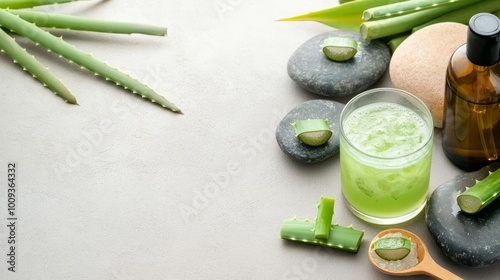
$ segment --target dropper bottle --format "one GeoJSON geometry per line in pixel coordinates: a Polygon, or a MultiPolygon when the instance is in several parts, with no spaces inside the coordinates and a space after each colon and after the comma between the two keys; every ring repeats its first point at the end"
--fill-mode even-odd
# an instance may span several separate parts
{"type": "Polygon", "coordinates": [[[470,19],[467,37],[467,43],[458,48],[451,57],[446,74],[445,100],[442,147],[445,154],[456,166],[468,171],[476,170],[490,163],[500,160],[500,26],[500,19],[493,14],[485,13],[480,13],[475,15],[470,19]]]}

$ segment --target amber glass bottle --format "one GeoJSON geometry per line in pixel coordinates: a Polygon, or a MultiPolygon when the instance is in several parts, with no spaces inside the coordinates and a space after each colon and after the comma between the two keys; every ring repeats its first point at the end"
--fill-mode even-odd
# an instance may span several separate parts
{"type": "Polygon", "coordinates": [[[490,13],[480,13],[470,19],[467,37],[467,43],[456,50],[450,60],[446,76],[445,103],[442,146],[445,154],[456,166],[468,171],[475,170],[492,162],[500,160],[500,32],[500,19],[490,13]]]}

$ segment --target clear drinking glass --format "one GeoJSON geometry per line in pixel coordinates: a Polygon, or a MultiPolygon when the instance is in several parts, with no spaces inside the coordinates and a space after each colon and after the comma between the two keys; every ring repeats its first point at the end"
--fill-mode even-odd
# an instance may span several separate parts
{"type": "Polygon", "coordinates": [[[424,207],[427,200],[431,165],[434,128],[431,113],[425,104],[415,96],[402,90],[390,88],[377,88],[362,93],[356,96],[347,103],[341,114],[340,135],[340,154],[342,191],[350,209],[357,217],[368,222],[381,225],[397,224],[409,220],[419,214],[424,207]]]}

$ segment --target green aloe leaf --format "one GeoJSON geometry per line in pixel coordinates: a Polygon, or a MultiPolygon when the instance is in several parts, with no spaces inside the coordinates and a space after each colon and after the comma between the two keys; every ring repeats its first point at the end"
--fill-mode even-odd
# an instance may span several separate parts
{"type": "Polygon", "coordinates": [[[356,0],[325,9],[291,17],[280,19],[277,21],[315,21],[336,28],[350,31],[359,32],[361,23],[363,22],[362,15],[364,11],[370,8],[376,7],[397,2],[407,1],[405,0],[356,0]]]}
{"type": "Polygon", "coordinates": [[[90,71],[108,80],[112,81],[116,84],[135,93],[148,100],[174,112],[183,113],[177,106],[160,95],[146,85],[134,79],[127,74],[123,73],[116,68],[110,66],[106,63],[94,58],[91,54],[85,53],[74,46],[66,42],[61,38],[56,37],[33,24],[26,21],[0,8],[0,25],[20,35],[25,37],[55,53],[56,53],[90,71]]]}

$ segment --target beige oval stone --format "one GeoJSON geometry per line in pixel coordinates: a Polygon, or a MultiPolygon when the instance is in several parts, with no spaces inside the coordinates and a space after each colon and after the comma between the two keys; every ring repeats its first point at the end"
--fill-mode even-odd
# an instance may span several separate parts
{"type": "Polygon", "coordinates": [[[410,92],[419,97],[428,107],[432,114],[435,127],[442,128],[443,120],[444,101],[446,77],[446,72],[449,60],[454,51],[460,46],[466,42],[467,36],[467,25],[457,23],[447,22],[431,25],[419,30],[410,36],[397,48],[392,57],[389,68],[391,80],[394,87],[410,92]]]}

